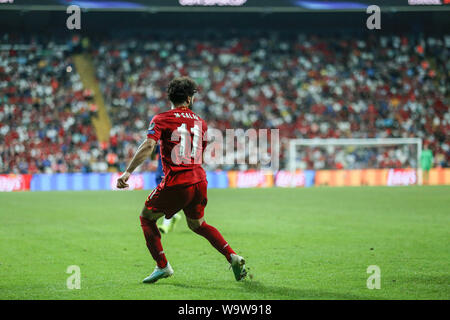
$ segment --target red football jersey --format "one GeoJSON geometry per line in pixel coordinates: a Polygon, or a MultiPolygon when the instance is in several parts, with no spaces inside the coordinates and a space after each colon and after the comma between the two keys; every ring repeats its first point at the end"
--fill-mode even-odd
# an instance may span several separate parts
{"type": "Polygon", "coordinates": [[[172,109],[159,114],[153,117],[148,128],[147,137],[156,141],[161,140],[160,149],[164,175],[163,185],[169,187],[176,186],[188,186],[206,180],[206,174],[204,170],[201,166],[203,153],[207,143],[206,139],[207,123],[192,111],[185,107],[172,109]]]}

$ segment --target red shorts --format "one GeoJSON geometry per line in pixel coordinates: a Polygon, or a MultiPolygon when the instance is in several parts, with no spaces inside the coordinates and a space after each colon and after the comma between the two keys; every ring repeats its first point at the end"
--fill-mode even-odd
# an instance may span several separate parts
{"type": "Polygon", "coordinates": [[[191,219],[199,219],[203,217],[205,208],[207,203],[207,181],[201,181],[201,182],[185,187],[162,187],[161,184],[156,187],[148,197],[145,203],[146,208],[155,212],[161,212],[165,214],[165,217],[169,219],[179,211],[183,210],[186,216],[191,219]]]}

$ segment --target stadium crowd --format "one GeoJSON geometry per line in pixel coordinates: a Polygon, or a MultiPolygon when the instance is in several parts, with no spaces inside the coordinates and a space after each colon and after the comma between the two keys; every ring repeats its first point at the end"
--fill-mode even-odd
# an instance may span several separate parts
{"type": "MultiPolygon", "coordinates": [[[[450,123],[449,104],[450,37],[443,38],[405,37],[337,38],[302,35],[295,39],[284,39],[277,35],[246,38],[215,38],[184,42],[168,39],[162,40],[133,38],[122,41],[102,41],[93,51],[99,81],[110,109],[113,124],[112,137],[119,142],[119,159],[128,160],[126,156],[141,138],[151,116],[169,108],[164,92],[168,79],[181,75],[190,75],[200,84],[200,91],[196,97],[195,110],[206,119],[210,126],[222,130],[229,128],[279,128],[282,141],[282,166],[286,164],[287,142],[290,138],[362,138],[419,137],[435,152],[436,166],[448,166],[450,155],[450,144],[447,135],[450,123]],[[135,136],[135,141],[122,137],[135,136]]],[[[305,149],[298,157],[300,167],[306,168],[415,167],[415,150],[408,147],[394,147],[376,150],[341,148],[327,152],[322,148],[305,149]]]]}
{"type": "Polygon", "coordinates": [[[74,68],[70,53],[70,46],[77,41],[77,37],[69,40],[69,44],[34,38],[27,41],[11,38],[6,34],[2,39],[0,51],[0,173],[22,173],[85,172],[92,170],[107,170],[107,165],[103,158],[103,151],[99,149],[94,129],[91,124],[91,119],[96,113],[96,107],[92,102],[92,92],[84,88],[74,68]]]}
{"type": "MultiPolygon", "coordinates": [[[[200,87],[193,108],[208,122],[209,128],[279,129],[282,146],[281,167],[286,165],[288,140],[292,138],[357,138],[420,137],[434,153],[436,166],[448,167],[450,158],[449,128],[450,124],[450,37],[435,38],[413,35],[409,37],[383,36],[364,38],[303,35],[293,38],[272,34],[249,37],[213,36],[184,41],[146,36],[131,38],[110,38],[94,41],[90,51],[113,126],[109,145],[100,148],[89,120],[90,96],[83,87],[67,52],[55,50],[53,42],[41,43],[32,50],[0,50],[0,155],[0,172],[47,172],[88,171],[123,170],[144,136],[151,117],[169,107],[165,92],[168,81],[175,76],[188,75],[196,80],[200,87]],[[73,72],[66,72],[70,65],[73,72]]],[[[408,147],[394,147],[381,149],[337,148],[305,148],[298,155],[299,168],[376,168],[417,166],[414,150],[408,147]]],[[[219,166],[226,169],[240,166],[219,166]]]]}

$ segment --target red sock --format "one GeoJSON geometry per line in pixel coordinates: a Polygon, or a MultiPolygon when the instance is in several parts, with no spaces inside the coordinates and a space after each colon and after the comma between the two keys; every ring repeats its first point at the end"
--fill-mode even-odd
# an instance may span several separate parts
{"type": "Polygon", "coordinates": [[[211,244],[215,248],[222,254],[223,254],[229,262],[231,260],[230,255],[235,253],[225,240],[218,230],[212,226],[209,225],[204,221],[201,226],[193,231],[206,238],[211,244]]]}
{"type": "Polygon", "coordinates": [[[141,226],[143,230],[146,241],[147,247],[156,263],[157,263],[158,267],[163,268],[167,266],[167,261],[162,247],[161,240],[161,235],[156,224],[156,221],[150,220],[140,216],[141,226]]]}

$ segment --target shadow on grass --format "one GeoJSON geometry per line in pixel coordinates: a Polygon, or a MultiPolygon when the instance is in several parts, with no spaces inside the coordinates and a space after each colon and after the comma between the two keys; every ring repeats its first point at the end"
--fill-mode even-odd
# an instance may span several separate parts
{"type": "MultiPolygon", "coordinates": [[[[280,286],[265,285],[258,281],[244,281],[237,284],[237,287],[233,288],[225,288],[212,285],[208,286],[188,284],[178,283],[164,283],[164,285],[177,287],[185,289],[195,289],[234,292],[242,293],[242,291],[253,295],[249,299],[259,299],[292,300],[313,299],[336,300],[362,300],[387,299],[377,294],[372,296],[368,295],[367,296],[338,292],[330,292],[318,290],[307,290],[299,288],[279,287],[280,286]]],[[[222,299],[221,297],[217,297],[217,299],[222,299]]]]}
{"type": "Polygon", "coordinates": [[[383,299],[383,297],[377,295],[375,296],[368,296],[356,295],[348,293],[336,292],[332,292],[317,290],[283,287],[269,285],[265,285],[258,281],[246,281],[242,283],[242,285],[245,291],[250,292],[257,294],[262,294],[266,298],[271,300],[273,296],[280,297],[284,297],[281,299],[292,299],[296,300],[307,299],[344,300],[362,300],[383,299]]]}

